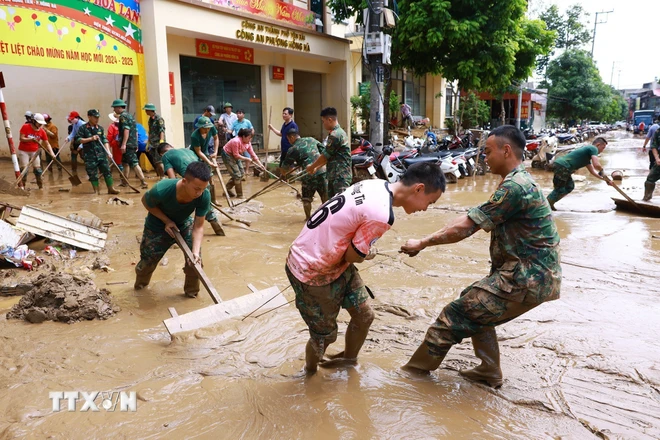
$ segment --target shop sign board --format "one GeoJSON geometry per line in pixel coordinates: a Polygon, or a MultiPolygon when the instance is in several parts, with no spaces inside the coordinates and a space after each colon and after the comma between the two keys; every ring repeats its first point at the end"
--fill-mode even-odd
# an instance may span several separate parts
{"type": "Polygon", "coordinates": [[[254,49],[243,47],[230,44],[201,39],[196,39],[196,55],[200,57],[210,58],[225,61],[254,64],[254,49]]]}
{"type": "Polygon", "coordinates": [[[254,15],[279,21],[289,24],[302,27],[309,29],[315,29],[315,15],[312,11],[292,5],[292,4],[284,1],[270,0],[197,0],[201,3],[209,4],[234,11],[246,12],[254,15]]]}
{"type": "Polygon", "coordinates": [[[246,20],[241,21],[241,28],[236,30],[236,38],[240,40],[303,52],[311,52],[310,44],[306,40],[306,35],[300,32],[246,20]]]}
{"type": "Polygon", "coordinates": [[[280,66],[270,66],[271,68],[271,79],[274,80],[284,80],[285,78],[285,71],[284,67],[280,66]]]}
{"type": "Polygon", "coordinates": [[[170,104],[172,105],[176,104],[175,94],[174,81],[174,72],[169,72],[169,80],[170,100],[170,104]]]}
{"type": "Polygon", "coordinates": [[[293,92],[294,90],[294,85],[292,84],[288,84],[287,87],[287,91],[289,92],[293,92]]]}
{"type": "Polygon", "coordinates": [[[48,2],[36,0],[0,0],[0,27],[2,34],[0,45],[0,57],[2,64],[120,74],[138,75],[138,54],[142,53],[142,38],[140,26],[140,6],[138,0],[49,0],[48,2]]]}
{"type": "Polygon", "coordinates": [[[522,101],[522,108],[521,119],[528,119],[529,117],[529,111],[530,101],[522,101]]]}

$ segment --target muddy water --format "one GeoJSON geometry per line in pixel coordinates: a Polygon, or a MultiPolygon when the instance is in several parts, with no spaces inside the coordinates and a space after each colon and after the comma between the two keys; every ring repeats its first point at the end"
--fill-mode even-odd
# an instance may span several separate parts
{"type": "MultiPolygon", "coordinates": [[[[576,191],[557,205],[556,219],[561,234],[564,277],[561,297],[498,329],[506,383],[497,392],[461,379],[456,370],[476,363],[468,340],[452,349],[443,367],[429,378],[410,377],[399,370],[420,342],[429,323],[465,286],[488,273],[488,235],[481,232],[460,244],[429,249],[416,258],[403,258],[394,252],[405,240],[432,232],[466,209],[486,199],[498,182],[494,176],[479,177],[454,184],[432,209],[408,217],[397,208],[395,225],[378,244],[387,255],[361,265],[361,275],[376,294],[376,318],[356,369],[322,370],[313,377],[300,377],[307,331],[294,306],[243,321],[237,320],[172,341],[161,323],[173,305],[180,314],[213,304],[203,291],[197,300],[183,297],[182,257],[177,249],[167,253],[168,264],[158,268],[150,288],[136,293],[131,289],[144,213],[137,195],[121,195],[134,201],[132,206],[106,205],[107,197],[92,197],[89,183],[69,194],[57,191],[69,181],[56,175],[45,193],[34,192],[29,202],[62,214],[85,209],[112,223],[107,249],[114,272],[94,272],[96,285],[109,288],[123,311],[107,321],[36,325],[4,320],[4,313],[17,299],[0,299],[0,438],[106,438],[112,436],[128,438],[540,438],[660,438],[660,349],[659,290],[660,239],[660,222],[613,211],[614,190],[590,177],[576,185],[576,191]],[[137,391],[138,412],[52,412],[48,391],[137,391]],[[120,280],[129,284],[105,286],[120,280]]],[[[226,222],[227,237],[215,237],[207,224],[203,252],[206,269],[224,299],[249,293],[248,282],[259,288],[288,285],[283,267],[288,246],[303,226],[303,209],[291,190],[278,189],[236,214],[253,222],[252,231],[226,222]]],[[[639,198],[648,161],[639,149],[642,141],[618,134],[602,156],[607,169],[626,170],[623,188],[639,198]]],[[[544,188],[550,191],[552,174],[534,171],[544,188]]],[[[250,195],[264,184],[250,177],[246,191],[250,195]]],[[[340,316],[340,340],[349,318],[344,311],[340,316]]],[[[339,340],[328,352],[340,351],[344,343],[339,340]]],[[[6,197],[2,200],[23,204],[25,199],[6,197]]],[[[3,284],[17,281],[17,275],[2,280],[3,284]]],[[[3,162],[2,175],[11,174],[3,162]]]]}

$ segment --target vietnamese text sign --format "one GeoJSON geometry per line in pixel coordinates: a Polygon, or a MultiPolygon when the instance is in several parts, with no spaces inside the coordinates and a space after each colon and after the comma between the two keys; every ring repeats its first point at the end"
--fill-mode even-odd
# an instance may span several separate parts
{"type": "Polygon", "coordinates": [[[0,45],[0,54],[3,64],[121,74],[138,74],[137,53],[142,53],[139,4],[137,0],[51,0],[47,2],[36,0],[0,0],[0,29],[3,29],[0,45]]]}
{"type": "Polygon", "coordinates": [[[208,40],[196,39],[196,52],[197,56],[202,57],[211,58],[224,61],[239,62],[253,64],[254,62],[254,53],[253,49],[238,46],[224,43],[216,42],[208,40]]]}
{"type": "Polygon", "coordinates": [[[271,66],[271,79],[274,80],[284,80],[285,78],[285,71],[284,67],[280,66],[271,66]]]}
{"type": "Polygon", "coordinates": [[[315,29],[315,15],[312,11],[298,7],[286,2],[274,0],[198,0],[201,2],[234,10],[241,11],[268,18],[311,29],[315,29]]]}
{"type": "Polygon", "coordinates": [[[309,43],[307,43],[305,34],[286,29],[258,23],[246,20],[241,21],[241,29],[236,30],[236,38],[242,40],[283,48],[305,52],[310,52],[311,50],[309,43]]]}

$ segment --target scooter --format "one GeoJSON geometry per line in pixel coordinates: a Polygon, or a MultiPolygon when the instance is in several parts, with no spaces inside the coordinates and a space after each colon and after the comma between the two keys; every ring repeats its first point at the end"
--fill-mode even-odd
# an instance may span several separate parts
{"type": "Polygon", "coordinates": [[[544,169],[550,171],[552,168],[557,151],[557,142],[552,142],[552,139],[542,139],[536,154],[532,159],[531,165],[533,169],[534,168],[544,169]]]}

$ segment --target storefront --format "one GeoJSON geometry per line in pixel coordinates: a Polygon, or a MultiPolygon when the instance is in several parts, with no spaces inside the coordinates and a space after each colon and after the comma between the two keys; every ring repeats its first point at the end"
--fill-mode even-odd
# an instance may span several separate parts
{"type": "Polygon", "coordinates": [[[147,0],[142,2],[142,29],[146,36],[144,46],[149,101],[154,102],[167,122],[167,139],[177,147],[186,146],[193,128],[191,123],[207,105],[213,105],[221,113],[224,102],[232,102],[234,112],[242,108],[255,127],[258,147],[263,147],[263,140],[268,138],[270,151],[278,149],[280,140],[277,136],[264,136],[269,122],[279,128],[282,122],[281,112],[284,107],[294,107],[295,117],[303,136],[323,137],[319,112],[325,106],[337,107],[340,125],[347,126],[350,113],[349,94],[349,72],[351,56],[347,40],[318,32],[314,12],[284,2],[271,2],[277,6],[274,10],[260,10],[233,1],[233,9],[224,5],[228,2],[217,1],[212,4],[195,0],[147,0]]]}

